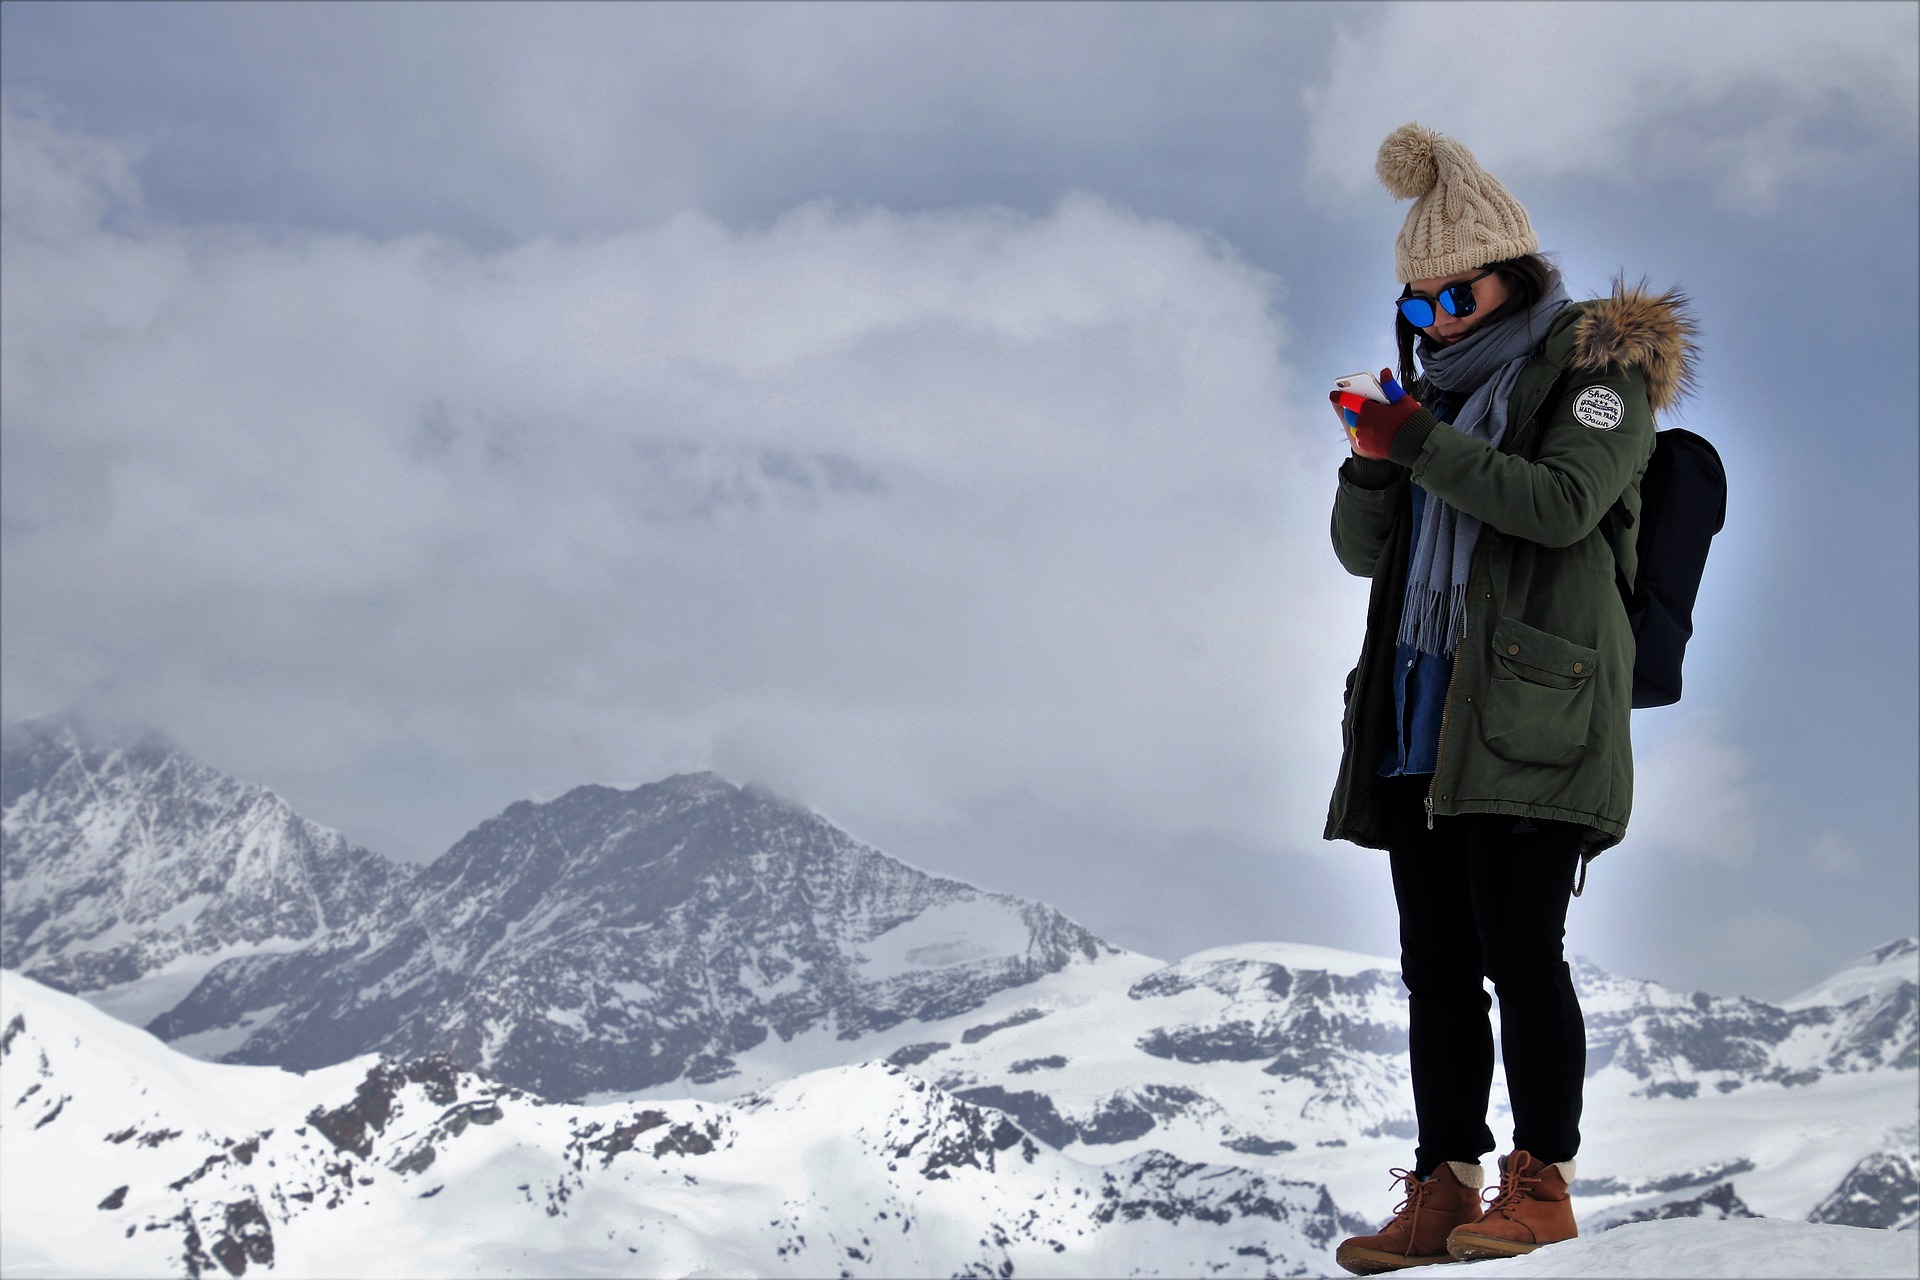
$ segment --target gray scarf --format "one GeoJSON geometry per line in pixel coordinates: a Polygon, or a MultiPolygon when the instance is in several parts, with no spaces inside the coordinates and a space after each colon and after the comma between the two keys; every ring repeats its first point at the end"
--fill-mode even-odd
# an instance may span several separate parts
{"type": "MultiPolygon", "coordinates": [[[[1481,326],[1453,345],[1435,349],[1422,337],[1419,344],[1422,372],[1431,385],[1453,395],[1468,394],[1451,425],[1456,429],[1497,449],[1507,430],[1509,401],[1518,376],[1544,338],[1554,317],[1571,299],[1559,281],[1531,308],[1481,326]]],[[[1426,653],[1451,656],[1464,624],[1467,574],[1483,522],[1429,493],[1425,498],[1413,548],[1398,640],[1426,653]]]]}

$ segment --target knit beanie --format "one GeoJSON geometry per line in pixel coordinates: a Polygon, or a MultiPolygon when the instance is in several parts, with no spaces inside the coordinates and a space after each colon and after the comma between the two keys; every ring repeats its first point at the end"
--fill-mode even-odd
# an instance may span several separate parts
{"type": "Polygon", "coordinates": [[[1415,122],[1396,128],[1380,145],[1375,173],[1395,198],[1415,200],[1396,240],[1396,277],[1401,283],[1447,276],[1499,261],[1537,252],[1540,245],[1524,207],[1493,177],[1482,168],[1464,144],[1415,122]]]}

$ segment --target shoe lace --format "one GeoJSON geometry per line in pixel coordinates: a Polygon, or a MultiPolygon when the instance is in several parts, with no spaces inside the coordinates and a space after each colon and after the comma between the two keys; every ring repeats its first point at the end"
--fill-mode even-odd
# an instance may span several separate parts
{"type": "Polygon", "coordinates": [[[1418,1178],[1413,1170],[1395,1167],[1389,1170],[1394,1182],[1404,1185],[1406,1194],[1392,1212],[1396,1220],[1403,1216],[1409,1216],[1406,1256],[1411,1256],[1419,1214],[1429,1193],[1429,1184],[1418,1178]]]}
{"type": "Polygon", "coordinates": [[[1522,1201],[1531,1198],[1532,1189],[1539,1184],[1546,1167],[1531,1175],[1521,1172],[1531,1160],[1525,1154],[1516,1152],[1501,1163],[1501,1179],[1497,1188],[1490,1189],[1483,1196],[1486,1214],[1509,1211],[1522,1201]]]}

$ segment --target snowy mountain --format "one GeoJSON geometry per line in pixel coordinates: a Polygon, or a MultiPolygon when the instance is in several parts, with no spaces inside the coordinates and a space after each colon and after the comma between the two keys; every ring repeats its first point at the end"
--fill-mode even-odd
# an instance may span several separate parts
{"type": "Polygon", "coordinates": [[[804,1068],[803,1041],[823,1066],[871,1057],[853,1044],[878,1030],[962,1014],[998,993],[1115,951],[1049,907],[928,875],[859,843],[807,810],[708,774],[678,776],[628,791],[585,785],[543,805],[522,801],[474,830],[413,878],[408,915],[366,933],[352,945],[237,958],[212,971],[184,1001],[149,1024],[156,1033],[226,1060],[311,1069],[373,1051],[405,1059],[437,1053],[553,1099],[634,1090],[683,1078],[699,1084],[736,1077],[738,1056],[762,1046],[788,1051],[775,1079],[804,1068]]]}
{"type": "MultiPolygon", "coordinates": [[[[738,1107],[805,1074],[893,1067],[962,1104],[1008,1116],[1046,1158],[1109,1167],[1163,1159],[1327,1187],[1340,1207],[1377,1222],[1397,1198],[1383,1171],[1409,1159],[1413,1134],[1404,995],[1394,961],[1315,947],[1253,943],[1203,952],[1171,965],[1111,947],[1050,908],[922,873],[857,842],[812,812],[704,773],[627,790],[583,786],[547,803],[516,803],[410,878],[378,880],[364,915],[310,933],[167,960],[144,985],[81,993],[198,1057],[317,1070],[375,1053],[403,1063],[433,1056],[550,1100],[738,1107]],[[151,993],[185,971],[167,1006],[130,1013],[123,991],[151,993]]],[[[1918,944],[1906,939],[1868,953],[1835,977],[1782,1004],[1681,992],[1574,963],[1589,1028],[1589,1084],[1577,1208],[1590,1231],[1679,1218],[1737,1221],[1747,1215],[1891,1228],[1915,1221],[1918,944]]],[[[205,848],[114,839],[92,864],[99,884],[151,886],[151,902],[130,887],[102,908],[43,873],[7,881],[8,920],[80,919],[90,908],[161,939],[180,898],[172,861],[209,863],[238,837],[218,822],[204,822],[205,848]]],[[[59,769],[15,770],[8,755],[7,874],[13,878],[17,813],[35,848],[98,848],[90,832],[125,830],[124,804],[87,805],[59,769]]],[[[110,778],[141,752],[123,743],[82,774],[110,778]]],[[[161,771],[144,766],[148,807],[163,811],[161,771]]],[[[173,755],[170,777],[208,782],[173,755]]],[[[36,923],[21,938],[53,936],[36,923]]]]}
{"type": "Polygon", "coordinates": [[[178,1001],[205,972],[226,958],[311,948],[378,923],[402,908],[408,875],[394,864],[301,817],[270,790],[234,780],[195,761],[157,733],[102,731],[70,715],[8,725],[0,734],[0,833],[5,892],[0,907],[0,962],[66,991],[84,992],[118,1015],[141,1022],[178,1001]]]}
{"type": "MultiPolygon", "coordinates": [[[[1361,1226],[1314,1183],[1147,1151],[1099,1165],[1058,1154],[994,1111],[969,1104],[892,1065],[872,1064],[813,1072],[732,1100],[555,1105],[431,1058],[402,1063],[365,1058],[306,1074],[199,1062],[75,999],[10,973],[0,976],[0,1167],[0,1270],[7,1274],[558,1275],[1334,1275],[1330,1245],[1361,1226]]],[[[1587,1217],[1582,1238],[1515,1261],[1477,1264],[1491,1276],[1910,1276],[1920,1261],[1920,1234],[1695,1212],[1602,1231],[1587,1217]]]]}
{"type": "Polygon", "coordinates": [[[405,1064],[363,1058],[306,1075],[193,1061],[74,999],[9,973],[0,978],[0,1147],[7,1169],[36,1171],[0,1182],[0,1264],[8,1273],[365,1275],[1224,1275],[1325,1274],[1332,1244],[1361,1225],[1339,1213],[1321,1186],[1150,1153],[1099,1167],[1056,1154],[996,1113],[956,1099],[895,1067],[877,1063],[811,1073],[727,1103],[555,1105],[429,1058],[405,1064]]]}
{"type": "Polygon", "coordinates": [[[1899,1149],[1876,1152],[1857,1163],[1838,1187],[1809,1214],[1810,1221],[1913,1231],[1920,1222],[1920,1143],[1915,1126],[1910,1126],[1899,1135],[1899,1149]]]}
{"type": "MultiPolygon", "coordinates": [[[[968,1015],[896,1027],[844,1048],[889,1059],[961,1098],[1001,1109],[1041,1142],[1088,1162],[1123,1160],[1156,1148],[1193,1162],[1235,1164],[1327,1185],[1338,1204],[1371,1219],[1385,1215],[1399,1195],[1383,1172],[1410,1159],[1414,1127],[1406,1048],[1406,1015],[1396,967],[1384,959],[1306,946],[1251,944],[1203,952],[1171,966],[1123,952],[1002,993],[968,1015]]],[[[1696,1070],[1678,1055],[1661,1076],[1598,1051],[1611,1041],[1656,1042],[1684,1008],[1689,1036],[1714,1036],[1715,1001],[1609,977],[1582,964],[1583,997],[1596,1010],[1576,1211],[1596,1229],[1650,1218],[1759,1215],[1895,1227],[1913,1219],[1913,1192],[1897,1173],[1915,1158],[1915,1070],[1889,1065],[1782,1069],[1783,1063],[1829,1062],[1850,1034],[1844,1006],[1827,1006],[1743,1070],[1696,1070]]],[[[683,1079],[639,1096],[725,1098],[731,1080],[700,1086],[683,1079]]],[[[1895,1000],[1920,977],[1909,964],[1887,963],[1879,995],[1895,1000]]],[[[747,1078],[776,1078],[778,1063],[749,1052],[739,1062],[747,1078]]],[[[1730,1038],[1754,1011],[1745,1002],[1726,1002],[1730,1038]]],[[[1506,1096],[1496,1080],[1496,1135],[1505,1130],[1506,1096]]],[[[1893,1029],[1892,1044],[1912,1035],[1911,1022],[1893,1029]]]]}
{"type": "Polygon", "coordinates": [[[1644,1081],[1647,1094],[1691,1095],[1705,1085],[1726,1092],[1763,1080],[1805,1084],[1824,1075],[1885,1067],[1910,1071],[1920,1065],[1920,1031],[1915,1024],[1920,993],[1914,978],[1920,967],[1920,941],[1906,938],[1867,953],[1841,973],[1779,1006],[1748,999],[1677,993],[1653,983],[1613,977],[1584,962],[1575,971],[1589,1032],[1589,1070],[1612,1064],[1644,1081]]]}

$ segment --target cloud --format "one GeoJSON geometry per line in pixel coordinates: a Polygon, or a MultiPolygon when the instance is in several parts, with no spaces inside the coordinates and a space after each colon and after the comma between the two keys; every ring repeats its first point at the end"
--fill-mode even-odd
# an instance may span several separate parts
{"type": "Polygon", "coordinates": [[[1665,724],[1636,720],[1637,737],[1633,811],[1626,841],[1691,860],[1733,868],[1751,865],[1759,845],[1763,797],[1750,778],[1752,763],[1747,751],[1727,741],[1718,716],[1684,712],[1665,724]]]}
{"type": "Polygon", "coordinates": [[[819,194],[854,195],[923,207],[967,200],[989,174],[1047,204],[1066,186],[1088,184],[1087,160],[1139,175],[1143,151],[1165,156],[1220,145],[1222,124],[1251,109],[1259,121],[1229,145],[1255,171],[1272,165],[1272,119],[1297,110],[1294,83],[1317,63],[1329,18],[1311,9],[1284,13],[1255,6],[746,4],[721,5],[492,4],[457,12],[429,6],[114,8],[115,41],[100,41],[96,19],[53,11],[9,15],[9,83],[88,103],[91,127],[144,139],[156,206],[210,215],[393,231],[428,228],[501,242],[557,230],[606,234],[696,207],[725,218],[763,219],[819,194]]]}
{"type": "Polygon", "coordinates": [[[10,716],[83,700],[156,724],[223,761],[340,774],[426,754],[518,790],[716,765],[799,795],[858,826],[941,821],[995,795],[1022,789],[1145,831],[1217,830],[1280,843],[1315,843],[1338,746],[1339,681],[1359,642],[1363,593],[1325,549],[1327,480],[1340,446],[1283,366],[1273,282],[1211,237],[1081,196],[1038,218],[988,208],[913,215],[808,204],[750,232],[693,213],[632,230],[479,252],[442,239],[164,227],[142,222],[112,150],[4,108],[9,215],[4,227],[5,685],[10,716]]]}
{"type": "Polygon", "coordinates": [[[1312,121],[1308,168],[1313,179],[1350,190],[1372,188],[1374,152],[1389,130],[1413,118],[1464,140],[1490,170],[1509,182],[1535,176],[1632,182],[1690,170],[1709,176],[1729,205],[1769,204],[1786,184],[1817,181],[1837,157],[1879,150],[1910,156],[1920,112],[1920,11],[1909,5],[1823,4],[1681,5],[1398,4],[1379,7],[1335,38],[1327,79],[1306,95],[1312,121]]]}
{"type": "Polygon", "coordinates": [[[1825,832],[1811,846],[1809,860],[1814,868],[1829,875],[1849,875],[1864,870],[1865,863],[1860,854],[1846,838],[1835,832],[1825,832]]]}
{"type": "Polygon", "coordinates": [[[110,212],[136,207],[142,195],[132,169],[136,157],[125,144],[58,126],[51,105],[35,101],[35,113],[4,112],[7,182],[0,189],[0,216],[16,235],[57,238],[75,226],[98,226],[110,212]]]}

